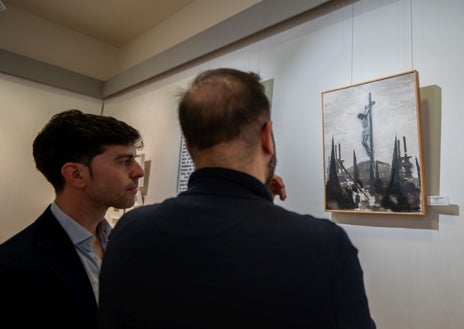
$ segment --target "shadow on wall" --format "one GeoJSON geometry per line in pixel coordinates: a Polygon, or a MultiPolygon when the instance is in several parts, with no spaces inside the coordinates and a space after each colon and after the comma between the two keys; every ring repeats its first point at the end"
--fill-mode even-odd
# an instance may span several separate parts
{"type": "MultiPolygon", "coordinates": [[[[440,190],[441,125],[441,89],[437,84],[420,88],[421,108],[421,125],[422,146],[424,159],[425,185],[426,191],[428,196],[440,196],[440,190]]],[[[332,218],[335,222],[343,224],[384,227],[392,227],[418,229],[424,229],[439,230],[439,214],[455,216],[459,216],[459,206],[452,204],[440,206],[428,206],[427,212],[426,216],[395,215],[376,215],[359,213],[355,214],[336,213],[332,214],[332,218]]]]}

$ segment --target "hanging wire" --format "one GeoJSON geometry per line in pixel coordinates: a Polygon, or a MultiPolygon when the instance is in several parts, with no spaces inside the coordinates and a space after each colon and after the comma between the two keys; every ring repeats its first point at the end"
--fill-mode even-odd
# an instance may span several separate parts
{"type": "Polygon", "coordinates": [[[414,68],[413,48],[413,15],[412,0],[409,1],[410,7],[410,40],[411,58],[411,70],[415,69],[414,68]]]}
{"type": "Polygon", "coordinates": [[[351,4],[351,63],[350,80],[350,84],[353,84],[353,79],[354,61],[354,4],[351,4]]]}

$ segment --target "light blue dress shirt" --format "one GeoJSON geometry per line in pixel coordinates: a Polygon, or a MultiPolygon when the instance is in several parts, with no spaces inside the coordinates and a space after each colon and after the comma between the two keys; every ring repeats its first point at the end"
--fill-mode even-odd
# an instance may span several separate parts
{"type": "MultiPolygon", "coordinates": [[[[99,295],[99,275],[102,261],[96,253],[93,246],[96,241],[96,237],[82,226],[61,210],[54,201],[51,205],[51,211],[70,238],[74,245],[87,273],[93,289],[97,303],[98,305],[99,295]]],[[[109,223],[104,218],[97,228],[97,234],[99,234],[103,250],[105,250],[107,245],[108,237],[112,229],[109,223]]]]}

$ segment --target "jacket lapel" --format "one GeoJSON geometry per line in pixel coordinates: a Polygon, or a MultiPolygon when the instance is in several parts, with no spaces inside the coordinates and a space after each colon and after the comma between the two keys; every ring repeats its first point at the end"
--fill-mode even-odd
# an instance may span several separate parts
{"type": "Polygon", "coordinates": [[[42,215],[38,218],[37,222],[38,228],[36,237],[39,249],[44,261],[62,285],[63,289],[68,292],[71,297],[75,302],[77,307],[82,309],[85,315],[95,314],[97,305],[93,291],[85,269],[76,251],[74,246],[66,233],[52,213],[49,206],[42,215]]]}

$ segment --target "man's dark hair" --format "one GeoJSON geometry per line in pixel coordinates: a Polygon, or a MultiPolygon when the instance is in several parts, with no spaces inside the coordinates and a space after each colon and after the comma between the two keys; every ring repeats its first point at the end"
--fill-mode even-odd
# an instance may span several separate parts
{"type": "Polygon", "coordinates": [[[37,169],[41,172],[53,186],[56,192],[61,191],[64,187],[65,182],[60,170],[64,164],[68,162],[77,162],[90,166],[91,162],[95,156],[104,152],[106,146],[115,145],[132,145],[138,148],[143,147],[143,143],[140,133],[134,128],[127,124],[112,117],[84,113],[79,110],[71,109],[54,115],[42,130],[38,134],[33,143],[33,155],[37,169]]]}
{"type": "Polygon", "coordinates": [[[178,109],[179,119],[182,131],[190,149],[202,150],[220,143],[229,142],[238,137],[243,137],[245,141],[251,145],[259,138],[260,128],[264,123],[270,120],[270,103],[266,95],[258,74],[252,72],[248,73],[228,68],[221,68],[206,71],[197,76],[192,82],[188,89],[181,94],[178,109]]]}

